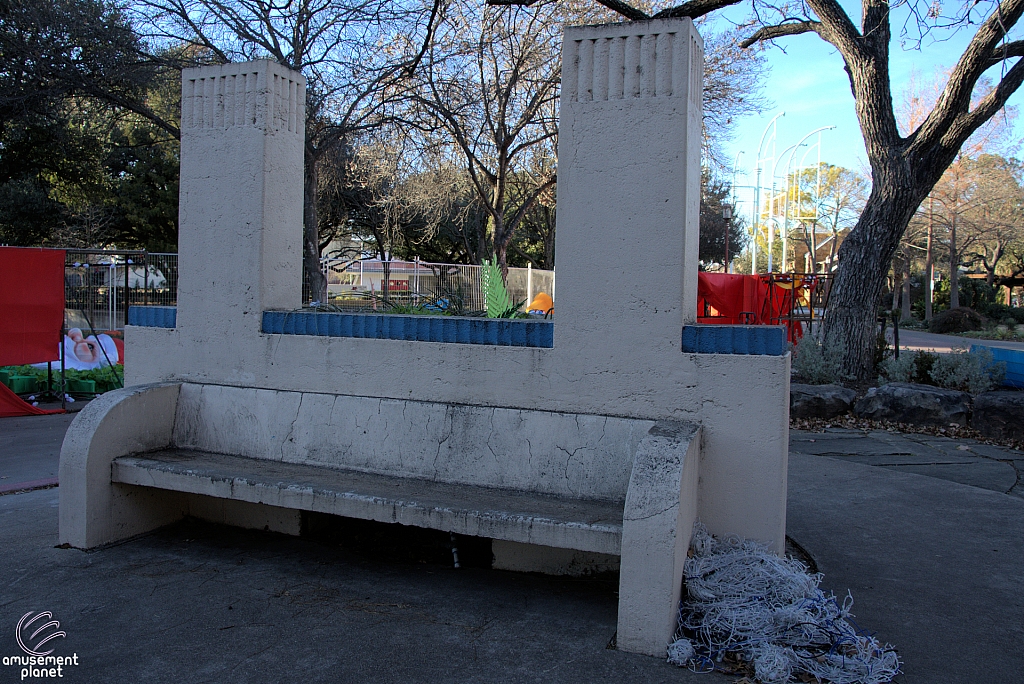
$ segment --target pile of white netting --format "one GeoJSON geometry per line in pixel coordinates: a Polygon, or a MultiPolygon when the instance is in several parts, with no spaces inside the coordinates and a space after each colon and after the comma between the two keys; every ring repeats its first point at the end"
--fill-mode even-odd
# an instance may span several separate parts
{"type": "Polygon", "coordinates": [[[779,684],[797,679],[838,684],[874,684],[891,681],[899,672],[900,661],[892,647],[857,629],[850,612],[853,600],[849,593],[840,605],[834,594],[826,595],[818,588],[823,575],[809,573],[801,562],[779,557],[768,551],[767,546],[738,538],[714,539],[700,522],[695,527],[691,556],[684,565],[685,589],[677,632],[668,650],[669,662],[700,672],[726,668],[722,663],[731,663],[737,668],[752,669],[758,681],[768,684],[779,684]]]}

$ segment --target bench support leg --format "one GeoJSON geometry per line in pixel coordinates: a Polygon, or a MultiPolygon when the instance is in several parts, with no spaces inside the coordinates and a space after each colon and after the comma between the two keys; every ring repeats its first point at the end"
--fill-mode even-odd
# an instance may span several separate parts
{"type": "Polygon", "coordinates": [[[692,425],[664,421],[654,425],[637,450],[626,499],[622,539],[617,637],[617,647],[625,651],[663,657],[676,628],[684,564],[697,512],[698,465],[700,453],[700,428],[692,425]]]}
{"type": "Polygon", "coordinates": [[[163,383],[131,387],[106,393],[97,398],[78,414],[68,430],[61,451],[59,470],[59,539],[62,544],[85,549],[129,538],[175,521],[183,516],[184,496],[171,492],[111,483],[111,463],[116,457],[168,447],[171,442],[179,384],[163,383]]]}

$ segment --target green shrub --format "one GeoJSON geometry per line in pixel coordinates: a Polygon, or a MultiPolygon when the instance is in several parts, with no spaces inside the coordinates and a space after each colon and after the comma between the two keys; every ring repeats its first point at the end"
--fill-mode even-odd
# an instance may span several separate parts
{"type": "Polygon", "coordinates": [[[920,351],[915,354],[915,382],[922,384],[932,384],[931,372],[938,357],[938,354],[932,352],[920,351]]]}
{"type": "Polygon", "coordinates": [[[816,336],[808,335],[802,338],[796,347],[791,347],[793,354],[792,368],[802,382],[815,385],[840,383],[848,378],[842,373],[842,362],[841,351],[837,349],[826,348],[816,336]]]}
{"type": "Polygon", "coordinates": [[[938,355],[930,352],[902,350],[899,359],[889,358],[882,361],[879,365],[880,374],[879,381],[880,385],[890,382],[904,382],[931,385],[935,384],[930,374],[938,355]]]}
{"type": "Polygon", "coordinates": [[[973,353],[962,347],[953,349],[950,353],[937,355],[929,374],[936,385],[943,388],[960,390],[975,394],[987,391],[1001,384],[1007,368],[1005,362],[994,362],[992,352],[985,348],[973,353]]]}
{"type": "Polygon", "coordinates": [[[879,363],[878,367],[881,374],[879,378],[879,384],[885,384],[888,382],[900,382],[905,383],[912,382],[916,382],[916,366],[915,362],[916,352],[903,351],[898,359],[894,358],[888,358],[879,363]]]}
{"type": "Polygon", "coordinates": [[[935,333],[954,333],[979,330],[983,327],[985,320],[980,314],[967,307],[959,307],[940,312],[934,316],[929,324],[929,331],[935,333]]]}
{"type": "MultiPolygon", "coordinates": [[[[961,307],[966,307],[984,313],[990,305],[996,304],[998,291],[984,280],[960,276],[958,280],[959,302],[961,307]]],[[[944,278],[935,284],[933,303],[935,312],[950,308],[951,296],[950,280],[944,278]]]]}

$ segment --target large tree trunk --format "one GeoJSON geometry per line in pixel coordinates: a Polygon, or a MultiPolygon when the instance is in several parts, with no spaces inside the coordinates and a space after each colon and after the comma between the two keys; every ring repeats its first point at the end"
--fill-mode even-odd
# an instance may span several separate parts
{"type": "Polygon", "coordinates": [[[933,291],[934,281],[933,277],[934,273],[933,256],[933,207],[934,199],[929,196],[928,225],[926,252],[925,281],[924,301],[925,305],[925,321],[930,322],[933,316],[933,291]]]}
{"type": "Polygon", "coordinates": [[[911,319],[911,264],[909,256],[904,261],[903,281],[902,310],[901,319],[906,320],[911,319]]]}
{"type": "Polygon", "coordinates": [[[959,297],[959,260],[956,245],[956,214],[953,213],[951,225],[950,242],[950,309],[959,308],[960,304],[959,297]]]}
{"type": "Polygon", "coordinates": [[[872,379],[874,371],[875,328],[880,294],[887,279],[889,267],[900,240],[912,216],[931,188],[932,182],[925,187],[914,179],[908,168],[896,162],[891,165],[899,168],[877,168],[871,194],[856,225],[843,242],[838,254],[839,265],[823,322],[824,346],[841,352],[844,372],[860,382],[872,379]]]}
{"type": "Polygon", "coordinates": [[[315,157],[307,145],[304,167],[303,244],[303,270],[306,282],[309,284],[311,301],[323,303],[327,303],[327,281],[320,267],[319,229],[317,216],[318,180],[315,157]]]}

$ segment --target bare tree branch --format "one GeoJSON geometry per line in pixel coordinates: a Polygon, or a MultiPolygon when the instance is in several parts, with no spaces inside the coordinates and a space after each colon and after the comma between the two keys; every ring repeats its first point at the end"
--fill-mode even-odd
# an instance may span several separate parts
{"type": "Polygon", "coordinates": [[[719,9],[737,4],[743,0],[691,0],[679,6],[660,11],[652,16],[654,19],[687,17],[694,19],[708,14],[719,9]]]}
{"type": "Polygon", "coordinates": [[[1018,40],[1002,44],[993,50],[987,64],[987,68],[997,65],[1007,59],[1018,57],[1024,57],[1024,40],[1018,40]]]}
{"type": "Polygon", "coordinates": [[[635,21],[651,19],[651,16],[640,10],[632,6],[618,0],[595,0],[601,5],[617,13],[626,18],[635,21]]]}
{"type": "MultiPolygon", "coordinates": [[[[981,25],[950,74],[948,82],[931,113],[912,135],[913,140],[912,147],[923,152],[936,144],[953,140],[949,134],[952,126],[959,131],[968,131],[967,136],[974,130],[967,122],[977,117],[966,117],[971,104],[971,96],[980,76],[990,65],[990,60],[1009,29],[1016,24],[1024,13],[1024,0],[1003,0],[992,14],[981,25]]],[[[1010,91],[1003,90],[1007,98],[1020,84],[1014,85],[1012,80],[1006,84],[1010,91]]],[[[965,136],[955,144],[956,149],[965,140],[965,136]]],[[[1007,80],[1018,64],[1002,80],[1007,80]]]]}
{"type": "Polygon", "coordinates": [[[820,22],[812,21],[794,21],[772,26],[763,27],[739,44],[743,48],[748,48],[759,42],[767,41],[784,36],[797,35],[809,32],[818,32],[820,26],[820,22]]]}

